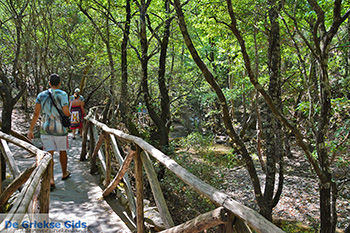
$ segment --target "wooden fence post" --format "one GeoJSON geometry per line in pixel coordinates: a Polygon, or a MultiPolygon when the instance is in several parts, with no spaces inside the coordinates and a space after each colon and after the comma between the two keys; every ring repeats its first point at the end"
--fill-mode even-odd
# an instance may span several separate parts
{"type": "Polygon", "coordinates": [[[80,156],[80,161],[84,161],[86,160],[87,148],[87,136],[88,134],[90,121],[86,120],[84,122],[83,133],[82,144],[82,148],[80,156]]]}
{"type": "Polygon", "coordinates": [[[144,217],[143,198],[143,185],[142,170],[141,151],[140,147],[138,145],[136,149],[136,154],[134,159],[135,163],[135,170],[136,190],[136,195],[137,221],[137,233],[143,233],[144,231],[144,217]]]}
{"type": "Polygon", "coordinates": [[[2,192],[2,158],[1,160],[2,155],[0,151],[0,195],[2,192]]]}
{"type": "Polygon", "coordinates": [[[105,133],[105,151],[106,167],[105,184],[103,185],[108,186],[110,184],[111,180],[111,153],[110,148],[110,137],[108,133],[105,133]]]}
{"type": "Polygon", "coordinates": [[[141,155],[142,162],[144,166],[143,166],[146,172],[147,177],[148,177],[151,188],[156,204],[161,216],[161,218],[167,228],[170,228],[174,226],[174,223],[171,216],[169,211],[164,197],[159,183],[157,177],[157,175],[155,171],[151,161],[148,154],[146,152],[142,152],[141,155]]]}
{"type": "Polygon", "coordinates": [[[104,143],[105,136],[103,132],[101,132],[100,137],[99,135],[98,141],[94,149],[93,153],[91,157],[91,162],[90,173],[93,174],[96,172],[97,172],[97,164],[96,166],[97,155],[99,150],[102,145],[103,141],[104,143]]]}
{"type": "Polygon", "coordinates": [[[44,173],[42,178],[40,191],[39,198],[39,203],[40,213],[49,213],[50,197],[50,178],[52,175],[52,169],[50,169],[50,165],[54,162],[53,161],[52,159],[49,163],[48,167],[46,169],[45,173],[44,173]]]}
{"type": "Polygon", "coordinates": [[[232,213],[228,211],[227,214],[227,222],[224,224],[220,225],[219,230],[220,233],[232,233],[236,232],[234,230],[234,224],[236,220],[236,218],[233,213],[232,213]]]}
{"type": "Polygon", "coordinates": [[[89,146],[90,147],[89,150],[90,148],[89,152],[89,156],[91,159],[95,146],[95,141],[93,129],[93,124],[91,123],[89,123],[89,139],[90,137],[89,146]]]}

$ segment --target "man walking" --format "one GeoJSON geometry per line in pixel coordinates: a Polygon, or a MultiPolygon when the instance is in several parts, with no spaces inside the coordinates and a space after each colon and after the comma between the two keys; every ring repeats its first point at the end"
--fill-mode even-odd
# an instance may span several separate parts
{"type": "MultiPolygon", "coordinates": [[[[29,139],[34,139],[33,130],[41,112],[43,116],[41,128],[40,130],[41,138],[43,145],[43,149],[53,155],[55,151],[59,151],[60,157],[60,162],[62,170],[62,181],[70,177],[70,173],[67,168],[67,164],[68,134],[67,128],[63,127],[60,116],[58,111],[52,102],[49,92],[55,101],[58,108],[61,108],[63,112],[66,116],[70,116],[68,105],[68,97],[67,93],[59,89],[61,83],[59,75],[55,74],[51,74],[49,84],[51,88],[42,92],[37,96],[33,118],[30,125],[29,131],[27,135],[29,139]]],[[[50,181],[52,191],[55,187],[53,172],[53,162],[51,168],[52,170],[52,176],[50,181]]]]}

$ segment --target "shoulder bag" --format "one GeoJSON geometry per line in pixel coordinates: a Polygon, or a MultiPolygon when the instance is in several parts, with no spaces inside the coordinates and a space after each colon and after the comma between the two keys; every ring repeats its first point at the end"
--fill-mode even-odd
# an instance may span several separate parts
{"type": "Polygon", "coordinates": [[[54,99],[52,95],[50,90],[48,90],[48,92],[53,104],[59,113],[61,120],[62,125],[67,128],[69,128],[71,124],[70,119],[70,117],[65,115],[62,110],[58,108],[54,99]]]}

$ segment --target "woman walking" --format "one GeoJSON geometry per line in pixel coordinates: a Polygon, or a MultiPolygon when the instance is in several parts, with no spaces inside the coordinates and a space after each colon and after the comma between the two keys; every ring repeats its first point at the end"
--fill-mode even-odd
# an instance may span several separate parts
{"type": "Polygon", "coordinates": [[[80,89],[78,88],[76,88],[73,95],[70,99],[70,103],[71,121],[71,128],[73,135],[73,139],[77,138],[75,137],[77,128],[80,132],[80,136],[82,136],[83,120],[84,114],[85,116],[84,106],[84,102],[82,96],[78,93],[80,93],[80,89]]]}

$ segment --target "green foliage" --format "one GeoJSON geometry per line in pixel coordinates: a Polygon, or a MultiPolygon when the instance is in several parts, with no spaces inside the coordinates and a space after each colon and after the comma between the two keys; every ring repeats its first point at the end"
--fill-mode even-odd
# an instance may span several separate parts
{"type": "Polygon", "coordinates": [[[239,166],[243,164],[242,160],[238,158],[237,154],[234,153],[233,149],[227,152],[223,153],[221,153],[217,151],[215,151],[215,148],[210,148],[206,151],[201,153],[201,158],[202,158],[211,166],[213,166],[225,169],[226,168],[233,168],[239,166]]]}
{"type": "Polygon", "coordinates": [[[304,225],[300,222],[295,222],[285,221],[283,220],[278,224],[281,229],[286,232],[291,233],[314,233],[315,231],[315,229],[313,229],[304,225]]]}
{"type": "Polygon", "coordinates": [[[179,140],[178,144],[188,149],[192,149],[202,151],[206,150],[208,147],[212,145],[213,141],[213,135],[208,135],[208,136],[198,132],[192,132],[187,136],[179,140]]]}

